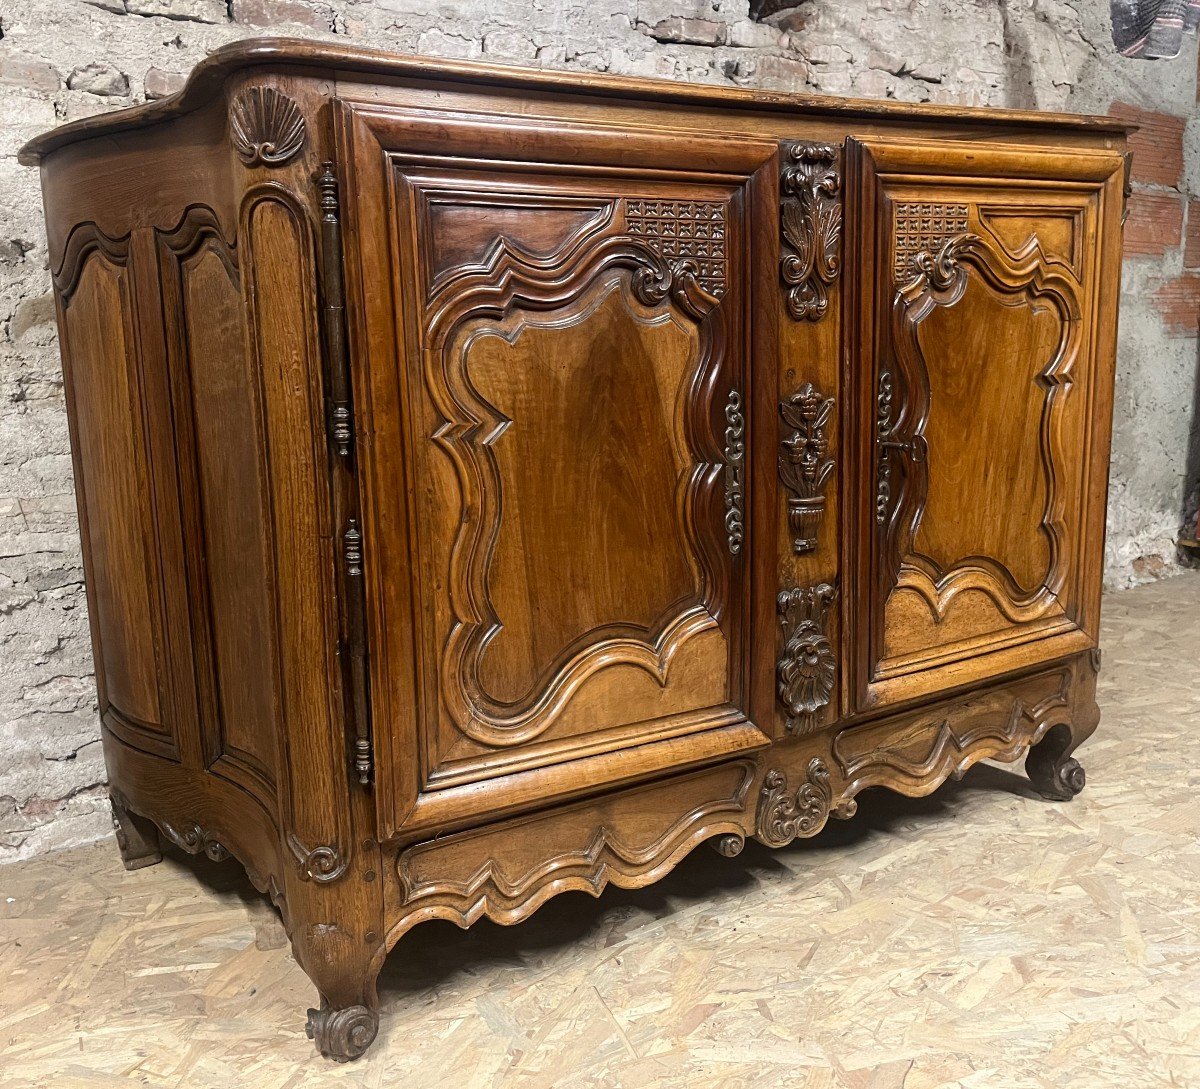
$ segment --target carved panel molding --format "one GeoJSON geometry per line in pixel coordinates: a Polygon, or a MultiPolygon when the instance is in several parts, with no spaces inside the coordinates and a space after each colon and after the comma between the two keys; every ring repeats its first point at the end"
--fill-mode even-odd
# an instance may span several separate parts
{"type": "Polygon", "coordinates": [[[813,587],[784,589],[777,597],[777,610],[785,642],[777,664],[777,696],[788,714],[787,729],[789,733],[807,733],[816,725],[819,713],[829,704],[836,680],[837,659],[828,634],[829,613],[836,598],[836,587],[824,583],[813,587]]]}
{"type": "MultiPolygon", "coordinates": [[[[580,686],[598,670],[620,663],[638,666],[664,684],[675,653],[695,635],[717,627],[727,574],[715,549],[737,551],[735,535],[741,528],[741,500],[732,491],[724,543],[696,515],[731,463],[705,422],[711,418],[714,376],[724,351],[723,313],[718,298],[701,284],[698,262],[689,255],[670,260],[647,239],[614,235],[584,239],[553,262],[532,261],[519,251],[496,247],[482,270],[451,280],[431,300],[427,326],[426,383],[443,421],[433,439],[450,456],[463,490],[462,516],[451,555],[449,590],[455,620],[441,657],[442,696],[458,731],[488,747],[509,747],[533,740],[547,730],[580,686]],[[628,273],[631,293],[642,306],[655,307],[669,301],[697,326],[697,350],[687,386],[686,429],[692,462],[683,482],[681,525],[690,553],[698,562],[699,600],[678,604],[651,629],[613,623],[566,647],[526,698],[504,703],[489,696],[479,679],[482,656],[502,625],[489,595],[489,566],[500,530],[504,488],[491,442],[510,422],[466,379],[464,355],[448,348],[455,330],[474,318],[500,319],[519,311],[564,314],[581,303],[589,286],[622,269],[628,273]]],[[[726,438],[739,443],[740,396],[726,438]]]]}
{"type": "Polygon", "coordinates": [[[816,548],[818,531],[825,511],[825,487],[835,468],[835,459],[828,454],[829,444],[828,426],[835,404],[834,399],[825,397],[810,383],[805,383],[793,396],[780,404],[780,414],[790,431],[781,441],[778,462],[780,479],[789,492],[788,510],[793,552],[798,555],[816,548]]]}
{"type": "Polygon", "coordinates": [[[1016,262],[979,235],[963,235],[943,241],[936,251],[921,251],[912,258],[913,277],[897,290],[891,314],[891,339],[896,366],[882,368],[878,385],[876,443],[876,519],[883,533],[879,576],[884,596],[895,586],[914,590],[924,598],[935,618],[942,619],[955,596],[968,588],[986,593],[1009,622],[1023,622],[1040,617],[1054,600],[1064,578],[1065,510],[1066,496],[1059,468],[1065,462],[1059,407],[1063,393],[1069,386],[1081,336],[1078,284],[1063,265],[1045,261],[1036,249],[1016,262]],[[966,291],[969,275],[975,275],[1000,296],[1048,304],[1058,316],[1062,332],[1050,358],[1036,379],[1044,393],[1039,444],[1047,498],[1040,525],[1048,543],[1049,558],[1044,580],[1032,590],[1023,590],[1003,564],[987,556],[969,556],[946,569],[913,546],[928,494],[930,464],[938,452],[929,448],[924,433],[931,406],[930,377],[918,334],[921,322],[937,308],[954,306],[966,291]]]}
{"type": "Polygon", "coordinates": [[[600,828],[587,802],[456,834],[406,849],[395,860],[404,905],[402,918],[388,937],[389,945],[404,931],[422,919],[446,918],[463,927],[484,915],[507,926],[529,916],[550,897],[569,891],[582,891],[597,897],[609,883],[625,888],[638,888],[662,877],[700,843],[711,839],[722,854],[737,854],[753,819],[751,791],[756,769],[752,761],[739,761],[618,794],[613,799],[600,828]],[[654,816],[647,816],[643,798],[655,797],[654,816]]]}
{"type": "Polygon", "coordinates": [[[819,321],[828,310],[828,291],[839,275],[842,226],[840,152],[834,145],[811,143],[785,144],[785,165],[781,177],[781,229],[786,251],[781,264],[782,281],[787,288],[786,303],[789,314],[796,320],[819,321]]]}
{"type": "Polygon", "coordinates": [[[233,103],[229,118],[230,138],[242,162],[249,167],[271,167],[283,165],[301,150],[306,137],[306,123],[296,102],[285,94],[270,87],[251,87],[238,94],[233,103]]]}
{"type": "Polygon", "coordinates": [[[1008,687],[972,697],[965,706],[960,700],[951,707],[915,713],[901,730],[894,723],[853,727],[840,731],[833,740],[833,754],[847,784],[845,794],[850,796],[870,787],[883,786],[911,795],[928,794],[948,778],[959,778],[980,759],[1016,760],[1056,725],[1070,720],[1073,666],[1065,666],[1057,670],[1025,679],[1008,687]]]}

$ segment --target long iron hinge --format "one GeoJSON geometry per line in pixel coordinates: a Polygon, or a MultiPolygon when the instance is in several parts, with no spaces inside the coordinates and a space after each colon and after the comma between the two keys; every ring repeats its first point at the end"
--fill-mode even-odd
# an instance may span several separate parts
{"type": "Polygon", "coordinates": [[[356,518],[351,518],[343,537],[343,553],[347,591],[348,650],[354,732],[354,769],[359,782],[367,786],[372,780],[373,762],[367,693],[367,652],[365,634],[365,600],[363,572],[363,538],[356,518]]]}
{"type": "Polygon", "coordinates": [[[345,594],[344,623],[349,712],[353,723],[353,771],[359,783],[369,786],[374,774],[368,687],[368,654],[364,576],[364,542],[357,515],[358,508],[354,451],[354,420],[351,379],[345,327],[343,260],[338,184],[334,162],[325,161],[316,179],[321,217],[321,260],[322,324],[326,361],[328,438],[338,466],[334,470],[334,500],[336,524],[343,526],[341,546],[345,594]]]}
{"type": "Polygon", "coordinates": [[[321,218],[321,236],[322,321],[328,365],[329,388],[327,408],[327,425],[330,443],[335,453],[342,457],[351,456],[354,442],[354,428],[348,355],[346,347],[342,247],[338,183],[333,162],[325,161],[317,180],[321,218]]]}

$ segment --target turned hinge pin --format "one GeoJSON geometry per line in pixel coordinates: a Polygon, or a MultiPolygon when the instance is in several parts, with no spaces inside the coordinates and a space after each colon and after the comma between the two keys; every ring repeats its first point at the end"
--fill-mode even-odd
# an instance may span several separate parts
{"type": "Polygon", "coordinates": [[[340,457],[349,457],[352,451],[354,436],[348,354],[346,348],[341,227],[338,182],[333,162],[325,161],[316,179],[321,216],[321,251],[322,321],[328,365],[329,393],[327,408],[327,427],[332,448],[340,457]]]}
{"type": "Polygon", "coordinates": [[[354,768],[357,779],[362,785],[368,785],[372,779],[373,763],[368,703],[365,599],[363,583],[363,537],[356,518],[351,518],[343,537],[343,553],[347,590],[348,651],[352,710],[354,725],[354,768]]]}

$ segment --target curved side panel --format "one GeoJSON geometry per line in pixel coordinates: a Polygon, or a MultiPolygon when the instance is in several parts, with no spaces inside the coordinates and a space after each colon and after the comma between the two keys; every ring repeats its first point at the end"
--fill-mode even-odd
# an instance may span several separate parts
{"type": "Polygon", "coordinates": [[[128,238],[112,240],[87,223],[73,233],[70,256],[57,281],[66,391],[70,411],[78,500],[101,712],[127,743],[164,758],[179,759],[178,745],[169,722],[162,606],[139,368],[137,328],[128,238]]]}

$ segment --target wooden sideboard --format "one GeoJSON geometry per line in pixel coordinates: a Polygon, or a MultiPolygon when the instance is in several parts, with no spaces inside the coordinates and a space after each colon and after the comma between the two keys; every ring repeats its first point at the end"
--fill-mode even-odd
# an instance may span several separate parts
{"type": "Polygon", "coordinates": [[[423,919],[521,921],[555,893],[652,883],[704,840],[731,856],[751,837],[777,848],[854,813],[856,793],[873,785],[922,796],[983,758],[1025,759],[1034,789],[1068,800],[1085,782],[1072,751],[1092,732],[1128,126],[1108,119],[865,102],[430,61],[327,45],[262,40],[218,50],[175,98],[51,131],[21,153],[42,170],[104,739],[119,846],[129,868],[158,861],[160,834],[186,851],[237,859],[281,910],[297,958],[321,994],[307,1029],[326,1056],[357,1057],[378,1031],[376,976],[389,948],[423,919]]]}

